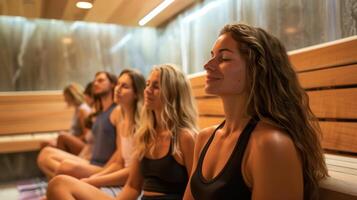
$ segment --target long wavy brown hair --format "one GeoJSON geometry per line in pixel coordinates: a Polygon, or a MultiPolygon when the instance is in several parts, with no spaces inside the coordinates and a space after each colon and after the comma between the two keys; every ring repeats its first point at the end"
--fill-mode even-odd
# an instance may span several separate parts
{"type": "Polygon", "coordinates": [[[279,40],[262,29],[243,24],[231,24],[226,26],[221,30],[220,36],[229,32],[238,45],[238,50],[245,60],[247,68],[248,92],[248,98],[246,106],[246,111],[249,116],[257,116],[262,120],[274,126],[282,129],[289,135],[298,151],[302,164],[304,184],[304,199],[318,199],[319,181],[328,175],[326,165],[324,161],[323,151],[320,143],[321,135],[321,131],[317,119],[310,109],[308,96],[301,86],[283,45],[279,40]]]}

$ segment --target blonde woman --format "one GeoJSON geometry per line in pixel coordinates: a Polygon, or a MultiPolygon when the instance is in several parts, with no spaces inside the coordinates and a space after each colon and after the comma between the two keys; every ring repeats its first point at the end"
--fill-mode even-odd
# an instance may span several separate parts
{"type": "Polygon", "coordinates": [[[87,103],[85,100],[85,95],[82,86],[76,83],[72,83],[63,89],[63,96],[65,101],[69,107],[73,107],[74,111],[73,115],[70,129],[67,131],[61,131],[58,136],[57,140],[42,143],[41,146],[54,146],[60,149],[73,154],[77,155],[85,145],[84,139],[88,130],[85,126],[85,119],[89,116],[92,111],[91,107],[87,103]]]}
{"type": "Polygon", "coordinates": [[[85,121],[88,116],[95,111],[92,109],[93,99],[94,99],[93,94],[92,84],[90,81],[87,85],[83,93],[81,93],[82,90],[80,85],[73,83],[66,87],[63,92],[65,100],[69,106],[75,106],[75,112],[72,120],[72,124],[70,132],[71,134],[60,134],[57,140],[57,148],[76,155],[80,155],[79,154],[86,144],[85,138],[88,137],[90,130],[91,129],[85,126],[85,121]]]}
{"type": "Polygon", "coordinates": [[[211,58],[204,66],[207,73],[205,91],[220,97],[222,101],[225,114],[225,121],[217,127],[210,127],[201,131],[196,141],[193,171],[184,199],[209,200],[225,199],[258,200],[287,200],[318,199],[319,180],[327,176],[327,172],[319,139],[319,129],[316,119],[309,108],[308,97],[300,85],[295,72],[289,60],[285,49],[278,39],[261,29],[242,24],[226,25],[222,30],[211,51],[211,58]]]}
{"type": "Polygon", "coordinates": [[[86,129],[84,123],[85,119],[92,111],[92,110],[89,105],[85,102],[85,97],[84,95],[82,86],[79,85],[75,83],[73,83],[64,88],[63,92],[64,98],[68,105],[68,106],[72,107],[72,105],[75,109],[75,112],[72,120],[72,124],[71,128],[69,132],[74,135],[82,139],[84,139],[86,131],[86,129]]]}
{"type": "MultiPolygon", "coordinates": [[[[185,189],[191,169],[194,143],[194,138],[196,127],[196,110],[194,106],[189,83],[185,76],[176,68],[170,65],[155,66],[148,78],[144,95],[144,104],[140,126],[135,134],[136,140],[135,152],[130,169],[130,174],[123,190],[116,199],[133,200],[137,199],[143,191],[143,197],[140,199],[181,199],[185,189]]],[[[68,178],[60,184],[55,184],[55,179],[51,183],[47,194],[49,199],[70,199],[74,197],[69,195],[61,190],[66,186],[76,182],[75,179],[68,178]]],[[[89,186],[86,186],[81,194],[75,195],[76,199],[114,199],[102,193],[96,192],[89,186]]]]}

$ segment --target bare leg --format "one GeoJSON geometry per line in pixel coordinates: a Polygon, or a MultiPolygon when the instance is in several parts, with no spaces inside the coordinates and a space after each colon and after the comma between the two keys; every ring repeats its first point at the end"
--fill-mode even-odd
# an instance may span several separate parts
{"type": "Polygon", "coordinates": [[[101,191],[97,188],[81,181],[72,177],[64,175],[59,175],[52,179],[49,184],[47,190],[47,199],[52,200],[75,200],[73,199],[80,200],[96,200],[100,199],[103,200],[113,200],[115,199],[107,195],[101,191]]]}
{"type": "Polygon", "coordinates": [[[58,148],[70,153],[77,155],[78,155],[84,146],[85,144],[81,139],[73,135],[69,134],[62,134],[58,136],[57,142],[57,146],[58,148]]]}
{"type": "Polygon", "coordinates": [[[37,159],[37,163],[40,169],[50,178],[52,178],[55,174],[58,168],[63,160],[74,160],[77,162],[83,163],[87,163],[88,161],[78,157],[74,155],[52,147],[44,147],[46,148],[42,149],[37,159]]]}
{"type": "Polygon", "coordinates": [[[91,163],[78,162],[74,160],[68,159],[70,160],[65,160],[61,162],[60,166],[57,168],[56,175],[63,174],[78,178],[86,178],[98,172],[104,168],[95,165],[89,164],[91,163]]]}

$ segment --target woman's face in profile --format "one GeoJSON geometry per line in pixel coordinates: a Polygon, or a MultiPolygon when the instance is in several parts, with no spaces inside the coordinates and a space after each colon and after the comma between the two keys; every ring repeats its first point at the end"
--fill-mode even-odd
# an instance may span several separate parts
{"type": "Polygon", "coordinates": [[[233,39],[230,33],[225,33],[218,38],[215,43],[211,51],[211,58],[204,66],[207,73],[206,78],[206,82],[205,89],[206,93],[220,96],[225,95],[237,95],[245,93],[246,81],[246,65],[244,60],[238,50],[238,46],[237,42],[233,39]]]}
{"type": "Polygon", "coordinates": [[[153,110],[159,109],[162,107],[161,98],[160,94],[161,94],[160,90],[161,92],[160,84],[161,86],[160,76],[160,72],[156,70],[153,70],[147,80],[146,85],[146,87],[144,91],[144,104],[146,107],[147,108],[153,110]]]}
{"type": "Polygon", "coordinates": [[[127,74],[122,74],[118,79],[118,81],[114,91],[114,101],[119,104],[124,105],[132,105],[134,102],[136,98],[136,96],[133,85],[131,77],[127,74]]]}

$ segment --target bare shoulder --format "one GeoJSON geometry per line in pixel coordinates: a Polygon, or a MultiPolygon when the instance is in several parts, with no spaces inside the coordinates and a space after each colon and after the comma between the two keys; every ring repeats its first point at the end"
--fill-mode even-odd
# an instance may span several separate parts
{"type": "Polygon", "coordinates": [[[263,152],[266,150],[272,151],[279,150],[283,150],[288,148],[294,148],[294,144],[292,140],[288,134],[283,130],[276,127],[265,122],[259,122],[252,135],[250,141],[252,146],[259,148],[263,152]]]}
{"type": "Polygon", "coordinates": [[[110,120],[113,125],[116,125],[121,117],[121,107],[118,105],[117,105],[110,114],[110,120]]]}
{"type": "Polygon", "coordinates": [[[258,199],[298,199],[295,197],[301,197],[303,185],[303,178],[301,160],[299,158],[299,154],[292,139],[287,132],[262,121],[258,123],[258,124],[250,138],[247,150],[249,152],[246,164],[245,172],[244,173],[248,184],[252,187],[253,195],[258,199]]]}
{"type": "Polygon", "coordinates": [[[179,134],[178,136],[179,140],[181,146],[188,142],[194,142],[196,133],[193,131],[189,129],[182,129],[179,134]]]}

